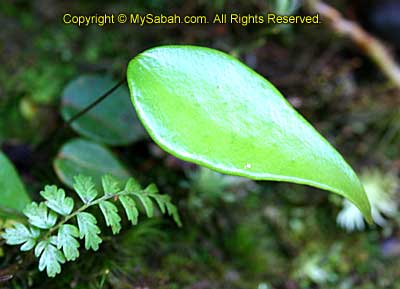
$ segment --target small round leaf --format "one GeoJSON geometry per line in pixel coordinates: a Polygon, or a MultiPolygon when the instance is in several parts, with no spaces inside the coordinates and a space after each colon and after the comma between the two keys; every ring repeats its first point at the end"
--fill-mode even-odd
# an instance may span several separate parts
{"type": "MultiPolygon", "coordinates": [[[[121,86],[104,100],[97,105],[71,124],[72,128],[81,135],[98,142],[111,145],[125,145],[141,139],[145,136],[145,132],[137,118],[134,110],[130,104],[129,97],[129,93],[126,86],[121,86]]],[[[66,87],[63,93],[62,100],[61,113],[65,121],[67,121],[90,104],[97,99],[117,83],[110,78],[105,76],[91,75],[84,75],[70,82],[66,87]]]]}
{"type": "Polygon", "coordinates": [[[54,166],[56,173],[62,182],[71,187],[73,187],[74,177],[80,174],[92,177],[94,182],[99,186],[101,185],[101,177],[106,174],[110,174],[122,180],[126,180],[130,175],[129,173],[115,156],[108,149],[101,145],[93,142],[82,139],[73,139],[62,146],[62,147],[54,160],[54,166]]]}

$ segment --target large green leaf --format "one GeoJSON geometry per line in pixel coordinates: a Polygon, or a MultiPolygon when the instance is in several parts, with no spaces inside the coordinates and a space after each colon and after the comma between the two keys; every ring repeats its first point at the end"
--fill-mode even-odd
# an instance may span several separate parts
{"type": "Polygon", "coordinates": [[[140,54],[130,61],[127,72],[127,77],[133,103],[140,119],[151,136],[162,148],[179,158],[205,166],[221,172],[261,180],[285,181],[313,186],[339,194],[349,199],[363,212],[366,218],[370,220],[370,204],[362,186],[354,172],[338,152],[292,107],[272,84],[248,67],[229,55],[212,49],[192,46],[165,46],[148,50],[140,54]]]}
{"type": "Polygon", "coordinates": [[[22,211],[27,204],[31,201],[26,191],[24,186],[11,162],[7,158],[0,150],[0,207],[14,209],[20,211],[22,211]]]}
{"type": "MultiPolygon", "coordinates": [[[[131,143],[144,137],[145,133],[130,103],[128,90],[124,85],[115,91],[110,96],[90,110],[81,117],[72,123],[72,128],[82,135],[96,141],[111,145],[123,145],[131,143]]],[[[63,118],[67,121],[77,113],[83,109],[116,84],[111,78],[105,76],[93,75],[84,75],[70,82],[66,87],[63,93],[61,111],[63,118]]]]}
{"type": "Polygon", "coordinates": [[[130,175],[129,173],[116,157],[106,148],[99,144],[82,139],[75,139],[64,144],[54,160],[54,168],[61,181],[72,188],[74,184],[74,177],[81,174],[84,175],[91,176],[96,184],[100,186],[101,184],[101,177],[105,174],[110,174],[121,180],[126,180],[130,175]]]}

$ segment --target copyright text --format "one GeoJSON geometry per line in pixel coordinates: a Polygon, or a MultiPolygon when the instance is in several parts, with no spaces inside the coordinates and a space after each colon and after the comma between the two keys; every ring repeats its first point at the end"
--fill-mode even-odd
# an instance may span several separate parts
{"type": "Polygon", "coordinates": [[[145,14],[133,13],[105,14],[83,15],[76,15],[69,13],[65,13],[62,18],[63,23],[69,25],[74,25],[80,27],[85,27],[92,25],[96,25],[101,27],[105,25],[116,24],[127,24],[139,26],[151,25],[192,24],[238,24],[242,26],[246,26],[252,24],[317,24],[322,23],[318,14],[301,16],[299,15],[278,15],[273,13],[263,14],[245,14],[243,15],[239,13],[220,13],[210,17],[203,15],[190,15],[182,16],[175,14],[166,15],[149,13],[145,14]]]}

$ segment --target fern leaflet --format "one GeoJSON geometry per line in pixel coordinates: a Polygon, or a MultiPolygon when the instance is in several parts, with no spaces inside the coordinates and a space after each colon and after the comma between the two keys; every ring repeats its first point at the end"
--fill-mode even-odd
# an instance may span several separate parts
{"type": "Polygon", "coordinates": [[[75,191],[84,204],[74,211],[75,204],[72,198],[66,196],[65,191],[54,186],[45,186],[44,190],[39,193],[46,201],[38,203],[33,202],[25,208],[24,213],[28,220],[29,226],[17,223],[12,228],[7,228],[1,236],[8,245],[21,245],[21,251],[29,251],[34,249],[35,256],[39,259],[39,271],[46,271],[48,276],[53,277],[61,272],[61,265],[68,261],[75,261],[79,256],[79,250],[80,244],[78,239],[84,239],[85,249],[97,251],[102,241],[101,234],[96,217],[92,214],[85,211],[89,208],[95,206],[99,207],[104,217],[106,225],[110,227],[113,234],[118,234],[122,228],[120,216],[116,204],[120,202],[129,221],[134,225],[138,222],[139,211],[137,207],[137,200],[142,204],[148,217],[152,217],[154,213],[153,201],[157,204],[162,214],[168,213],[180,227],[181,223],[176,206],[172,204],[169,196],[159,194],[156,185],[151,185],[143,190],[135,179],[129,179],[122,191],[118,180],[108,174],[102,177],[103,196],[98,197],[99,195],[91,178],[80,175],[74,178],[74,186],[75,191]]]}

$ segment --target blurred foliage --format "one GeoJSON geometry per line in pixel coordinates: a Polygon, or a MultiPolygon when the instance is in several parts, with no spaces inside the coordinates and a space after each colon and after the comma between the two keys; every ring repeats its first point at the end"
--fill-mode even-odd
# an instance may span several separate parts
{"type": "MultiPolygon", "coordinates": [[[[0,6],[0,145],[19,172],[31,196],[36,200],[42,184],[60,182],[50,165],[63,143],[76,135],[71,129],[65,130],[44,149],[37,145],[49,138],[54,130],[62,124],[59,108],[62,91],[68,82],[82,74],[97,73],[122,79],[128,61],[139,52],[156,45],[176,43],[204,45],[229,52],[265,76],[280,89],[291,103],[342,153],[352,166],[363,172],[364,184],[390,195],[390,201],[398,208],[399,187],[393,189],[385,183],[398,184],[400,168],[400,95],[384,85],[373,65],[348,43],[331,34],[322,26],[281,26],[268,25],[162,26],[135,27],[127,25],[79,28],[61,24],[62,13],[90,14],[104,12],[140,12],[212,15],[219,12],[264,13],[278,8],[273,5],[298,1],[236,1],[232,0],[162,1],[94,1],[2,0],[0,6]]],[[[382,211],[385,222],[382,226],[366,226],[364,231],[348,233],[336,224],[336,217],[343,207],[342,199],[311,188],[294,185],[250,181],[226,176],[182,162],[161,151],[147,139],[124,147],[113,148],[113,152],[129,171],[142,182],[155,182],[162,192],[170,194],[179,206],[184,225],[181,230],[169,223],[160,223],[152,220],[124,232],[116,238],[106,237],[100,253],[83,253],[78,263],[67,263],[60,277],[50,280],[27,264],[9,283],[0,283],[0,288],[156,288],[212,289],[216,288],[301,289],[312,288],[365,289],[380,288],[395,289],[400,287],[400,215],[397,209],[388,215],[382,211]]],[[[8,267],[21,261],[18,251],[0,242],[0,280],[8,267]]],[[[358,11],[370,6],[362,1],[330,1],[348,16],[357,19],[358,11]]],[[[0,231],[13,223],[0,221],[0,231]]],[[[300,8],[289,13],[305,13],[300,8]]]]}
{"type": "MultiPolygon", "coordinates": [[[[126,87],[123,86],[114,91],[111,97],[106,99],[97,105],[71,124],[72,128],[81,135],[97,142],[112,145],[126,145],[144,138],[145,132],[137,117],[134,109],[131,104],[129,92],[126,87]]],[[[63,92],[61,106],[61,113],[64,121],[68,121],[75,115],[85,108],[117,83],[108,77],[96,75],[83,75],[68,83],[63,92]]]]}
{"type": "MultiPolygon", "coordinates": [[[[392,173],[385,174],[376,169],[373,170],[369,169],[365,169],[360,175],[360,179],[364,187],[372,206],[372,216],[375,223],[380,226],[385,226],[386,222],[384,216],[392,217],[396,215],[397,211],[397,203],[395,198],[396,192],[399,188],[400,184],[397,177],[392,173]]],[[[362,214],[356,207],[346,200],[343,200],[343,208],[337,218],[338,224],[349,231],[358,230],[363,230],[365,226],[362,214]]]]}
{"type": "Polygon", "coordinates": [[[6,210],[10,209],[20,213],[29,202],[30,198],[26,191],[25,187],[18,175],[13,165],[4,154],[0,150],[0,178],[1,180],[0,185],[0,189],[2,196],[0,200],[0,214],[4,213],[11,214],[6,210]]]}
{"type": "Polygon", "coordinates": [[[130,174],[115,156],[105,147],[100,144],[80,138],[76,138],[71,140],[63,145],[55,158],[53,163],[54,169],[59,178],[63,183],[73,189],[74,179],[75,176],[82,174],[92,177],[94,182],[98,187],[101,183],[102,175],[109,173],[121,181],[124,181],[129,178],[130,174]]]}

